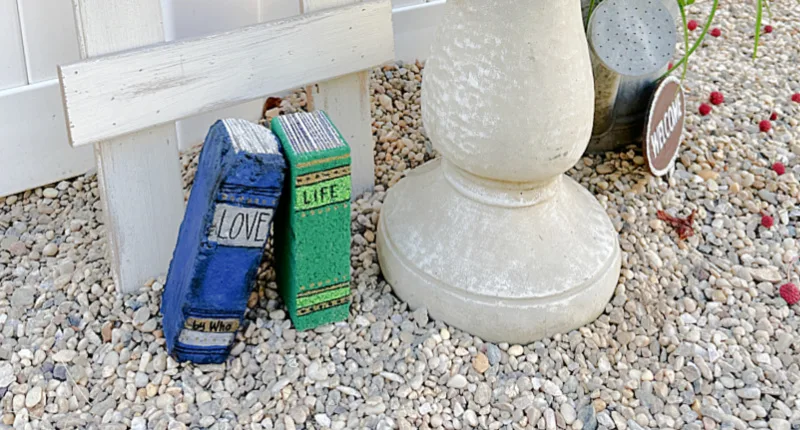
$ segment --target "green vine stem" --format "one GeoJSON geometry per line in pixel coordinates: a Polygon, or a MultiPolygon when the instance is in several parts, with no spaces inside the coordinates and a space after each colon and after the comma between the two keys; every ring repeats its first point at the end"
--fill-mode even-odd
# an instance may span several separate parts
{"type": "MultiPolygon", "coordinates": [[[[689,52],[689,35],[687,19],[685,8],[684,1],[679,0],[678,3],[683,25],[684,47],[684,52],[689,52]]],[[[682,73],[681,80],[685,79],[688,67],[687,62],[683,62],[683,69],[682,73]]]]}
{"type": "MultiPolygon", "coordinates": [[[[591,0],[589,6],[589,10],[587,16],[586,25],[588,28],[588,23],[590,22],[592,14],[596,5],[596,0],[591,0]]],[[[601,1],[603,0],[598,0],[601,1]]]]}
{"type": "Polygon", "coordinates": [[[755,36],[754,49],[752,58],[754,59],[757,58],[757,54],[760,36],[761,32],[761,28],[763,9],[763,0],[758,0],[757,2],[756,21],[755,36]]]}
{"type": "Polygon", "coordinates": [[[673,71],[687,62],[689,57],[692,55],[701,44],[706,36],[709,30],[712,23],[718,7],[719,0],[714,0],[709,16],[705,24],[702,32],[689,51],[686,52],[682,59],[669,70],[662,75],[662,78],[668,76],[673,71]]]}

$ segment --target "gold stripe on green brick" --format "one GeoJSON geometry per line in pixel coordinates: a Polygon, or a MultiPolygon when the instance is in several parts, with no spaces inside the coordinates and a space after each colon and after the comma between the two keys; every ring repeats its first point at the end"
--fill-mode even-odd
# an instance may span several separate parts
{"type": "Polygon", "coordinates": [[[297,309],[297,316],[303,316],[333,307],[343,305],[349,303],[350,299],[349,294],[348,296],[337,299],[327,302],[316,304],[308,307],[302,308],[297,309]]]}
{"type": "Polygon", "coordinates": [[[326,180],[333,179],[344,176],[350,175],[351,171],[350,165],[341,167],[319,172],[311,173],[297,177],[296,182],[296,186],[303,186],[312,184],[326,180]]]}
{"type": "Polygon", "coordinates": [[[335,161],[342,160],[350,158],[350,153],[337,156],[321,159],[311,161],[302,163],[298,163],[296,167],[299,168],[303,168],[335,161]]]}
{"type": "Polygon", "coordinates": [[[306,307],[340,298],[347,296],[348,298],[350,295],[350,290],[349,285],[345,287],[321,292],[311,295],[303,297],[298,297],[297,302],[297,307],[306,307]]]}
{"type": "Polygon", "coordinates": [[[304,292],[297,294],[299,298],[310,296],[321,293],[347,287],[349,286],[349,280],[342,283],[335,284],[324,288],[312,289],[314,284],[312,283],[308,288],[302,287],[299,289],[304,292]]]}

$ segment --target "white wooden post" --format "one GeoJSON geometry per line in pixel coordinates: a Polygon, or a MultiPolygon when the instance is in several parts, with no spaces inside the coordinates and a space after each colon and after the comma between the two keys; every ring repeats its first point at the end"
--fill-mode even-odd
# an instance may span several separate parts
{"type": "MultiPolygon", "coordinates": [[[[374,142],[371,124],[371,108],[369,88],[370,70],[365,70],[316,84],[307,88],[307,98],[310,109],[325,110],[351,147],[352,173],[352,195],[354,200],[361,194],[374,188],[374,142]]],[[[362,0],[300,0],[302,13],[307,13],[360,2],[362,0]]]]}
{"type": "MultiPolygon", "coordinates": [[[[137,291],[148,278],[166,272],[173,251],[184,209],[181,172],[175,128],[173,122],[158,127],[96,143],[95,150],[99,184],[106,224],[112,274],[119,292],[137,291]]],[[[160,0],[117,1],[73,0],[81,57],[85,59],[164,41],[160,0]]]]}
{"type": "Polygon", "coordinates": [[[23,41],[21,36],[19,15],[16,2],[12,0],[0,0],[0,27],[2,30],[2,37],[0,37],[0,90],[26,85],[28,81],[26,74],[26,65],[24,55],[23,41]]]}
{"type": "MultiPolygon", "coordinates": [[[[82,56],[87,60],[58,68],[71,144],[75,146],[96,143],[97,162],[106,211],[115,281],[122,292],[135,290],[149,277],[164,273],[171,256],[183,210],[181,176],[173,121],[341,76],[364,71],[394,59],[390,0],[375,0],[199,38],[130,49],[163,40],[159,1],[153,0],[134,2],[87,0],[75,0],[82,56]],[[114,55],[94,56],[121,50],[128,50],[114,55]]],[[[372,148],[366,72],[358,86],[338,85],[323,102],[341,129],[350,142],[359,142],[353,158],[354,166],[369,161],[369,186],[372,182],[372,148]],[[355,106],[349,90],[353,89],[361,104],[355,106]],[[356,110],[358,115],[348,115],[347,110],[356,110]]]]}

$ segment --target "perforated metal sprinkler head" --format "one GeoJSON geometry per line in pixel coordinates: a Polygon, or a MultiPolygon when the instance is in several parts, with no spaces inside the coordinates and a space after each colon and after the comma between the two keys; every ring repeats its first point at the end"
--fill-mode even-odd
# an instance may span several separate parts
{"type": "Polygon", "coordinates": [[[677,34],[674,17],[661,0],[604,0],[593,11],[588,27],[587,34],[593,55],[595,87],[595,110],[594,135],[605,133],[613,126],[613,114],[618,89],[621,76],[644,76],[657,72],[667,65],[673,55],[677,40],[677,34]]]}

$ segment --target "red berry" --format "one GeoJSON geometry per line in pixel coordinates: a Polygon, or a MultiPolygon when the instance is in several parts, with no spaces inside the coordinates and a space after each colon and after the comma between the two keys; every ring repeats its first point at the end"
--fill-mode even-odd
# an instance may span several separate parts
{"type": "Polygon", "coordinates": [[[764,214],[766,215],[762,215],[761,223],[764,227],[769,229],[770,228],[774,225],[774,220],[772,216],[764,214]]]}
{"type": "Polygon", "coordinates": [[[710,31],[710,35],[714,37],[718,37],[721,35],[721,31],[719,28],[715,28],[710,31]]]}
{"type": "Polygon", "coordinates": [[[687,24],[687,26],[688,30],[693,31],[698,27],[698,23],[694,20],[690,20],[687,24]]]}
{"type": "Polygon", "coordinates": [[[708,115],[711,111],[712,110],[711,106],[705,103],[702,103],[699,107],[699,113],[703,116],[704,116],[708,115]]]}
{"type": "Polygon", "coordinates": [[[776,121],[778,118],[778,114],[775,112],[773,112],[770,117],[771,122],[772,121],[776,121]]]}
{"type": "Polygon", "coordinates": [[[766,34],[772,33],[773,29],[774,28],[770,25],[766,25],[764,28],[764,33],[768,33],[766,34]]]}
{"type": "Polygon", "coordinates": [[[671,61],[668,65],[668,70],[671,70],[673,68],[673,64],[671,61]]]}
{"type": "Polygon", "coordinates": [[[709,97],[710,102],[714,105],[719,105],[723,103],[724,101],[724,96],[721,92],[717,91],[715,91],[710,94],[710,99],[709,97]]]}
{"type": "Polygon", "coordinates": [[[773,172],[774,170],[779,176],[785,174],[786,169],[784,164],[780,162],[777,162],[772,165],[773,172]]]}
{"type": "Polygon", "coordinates": [[[800,301],[800,291],[796,285],[792,283],[788,283],[781,286],[779,291],[782,298],[790,305],[794,305],[800,301]]]}
{"type": "Polygon", "coordinates": [[[800,103],[800,93],[796,93],[791,96],[791,100],[794,102],[800,103]]]}
{"type": "Polygon", "coordinates": [[[762,120],[761,122],[760,120],[759,127],[760,131],[765,132],[769,132],[771,129],[771,125],[770,121],[766,120],[762,120]]]}

